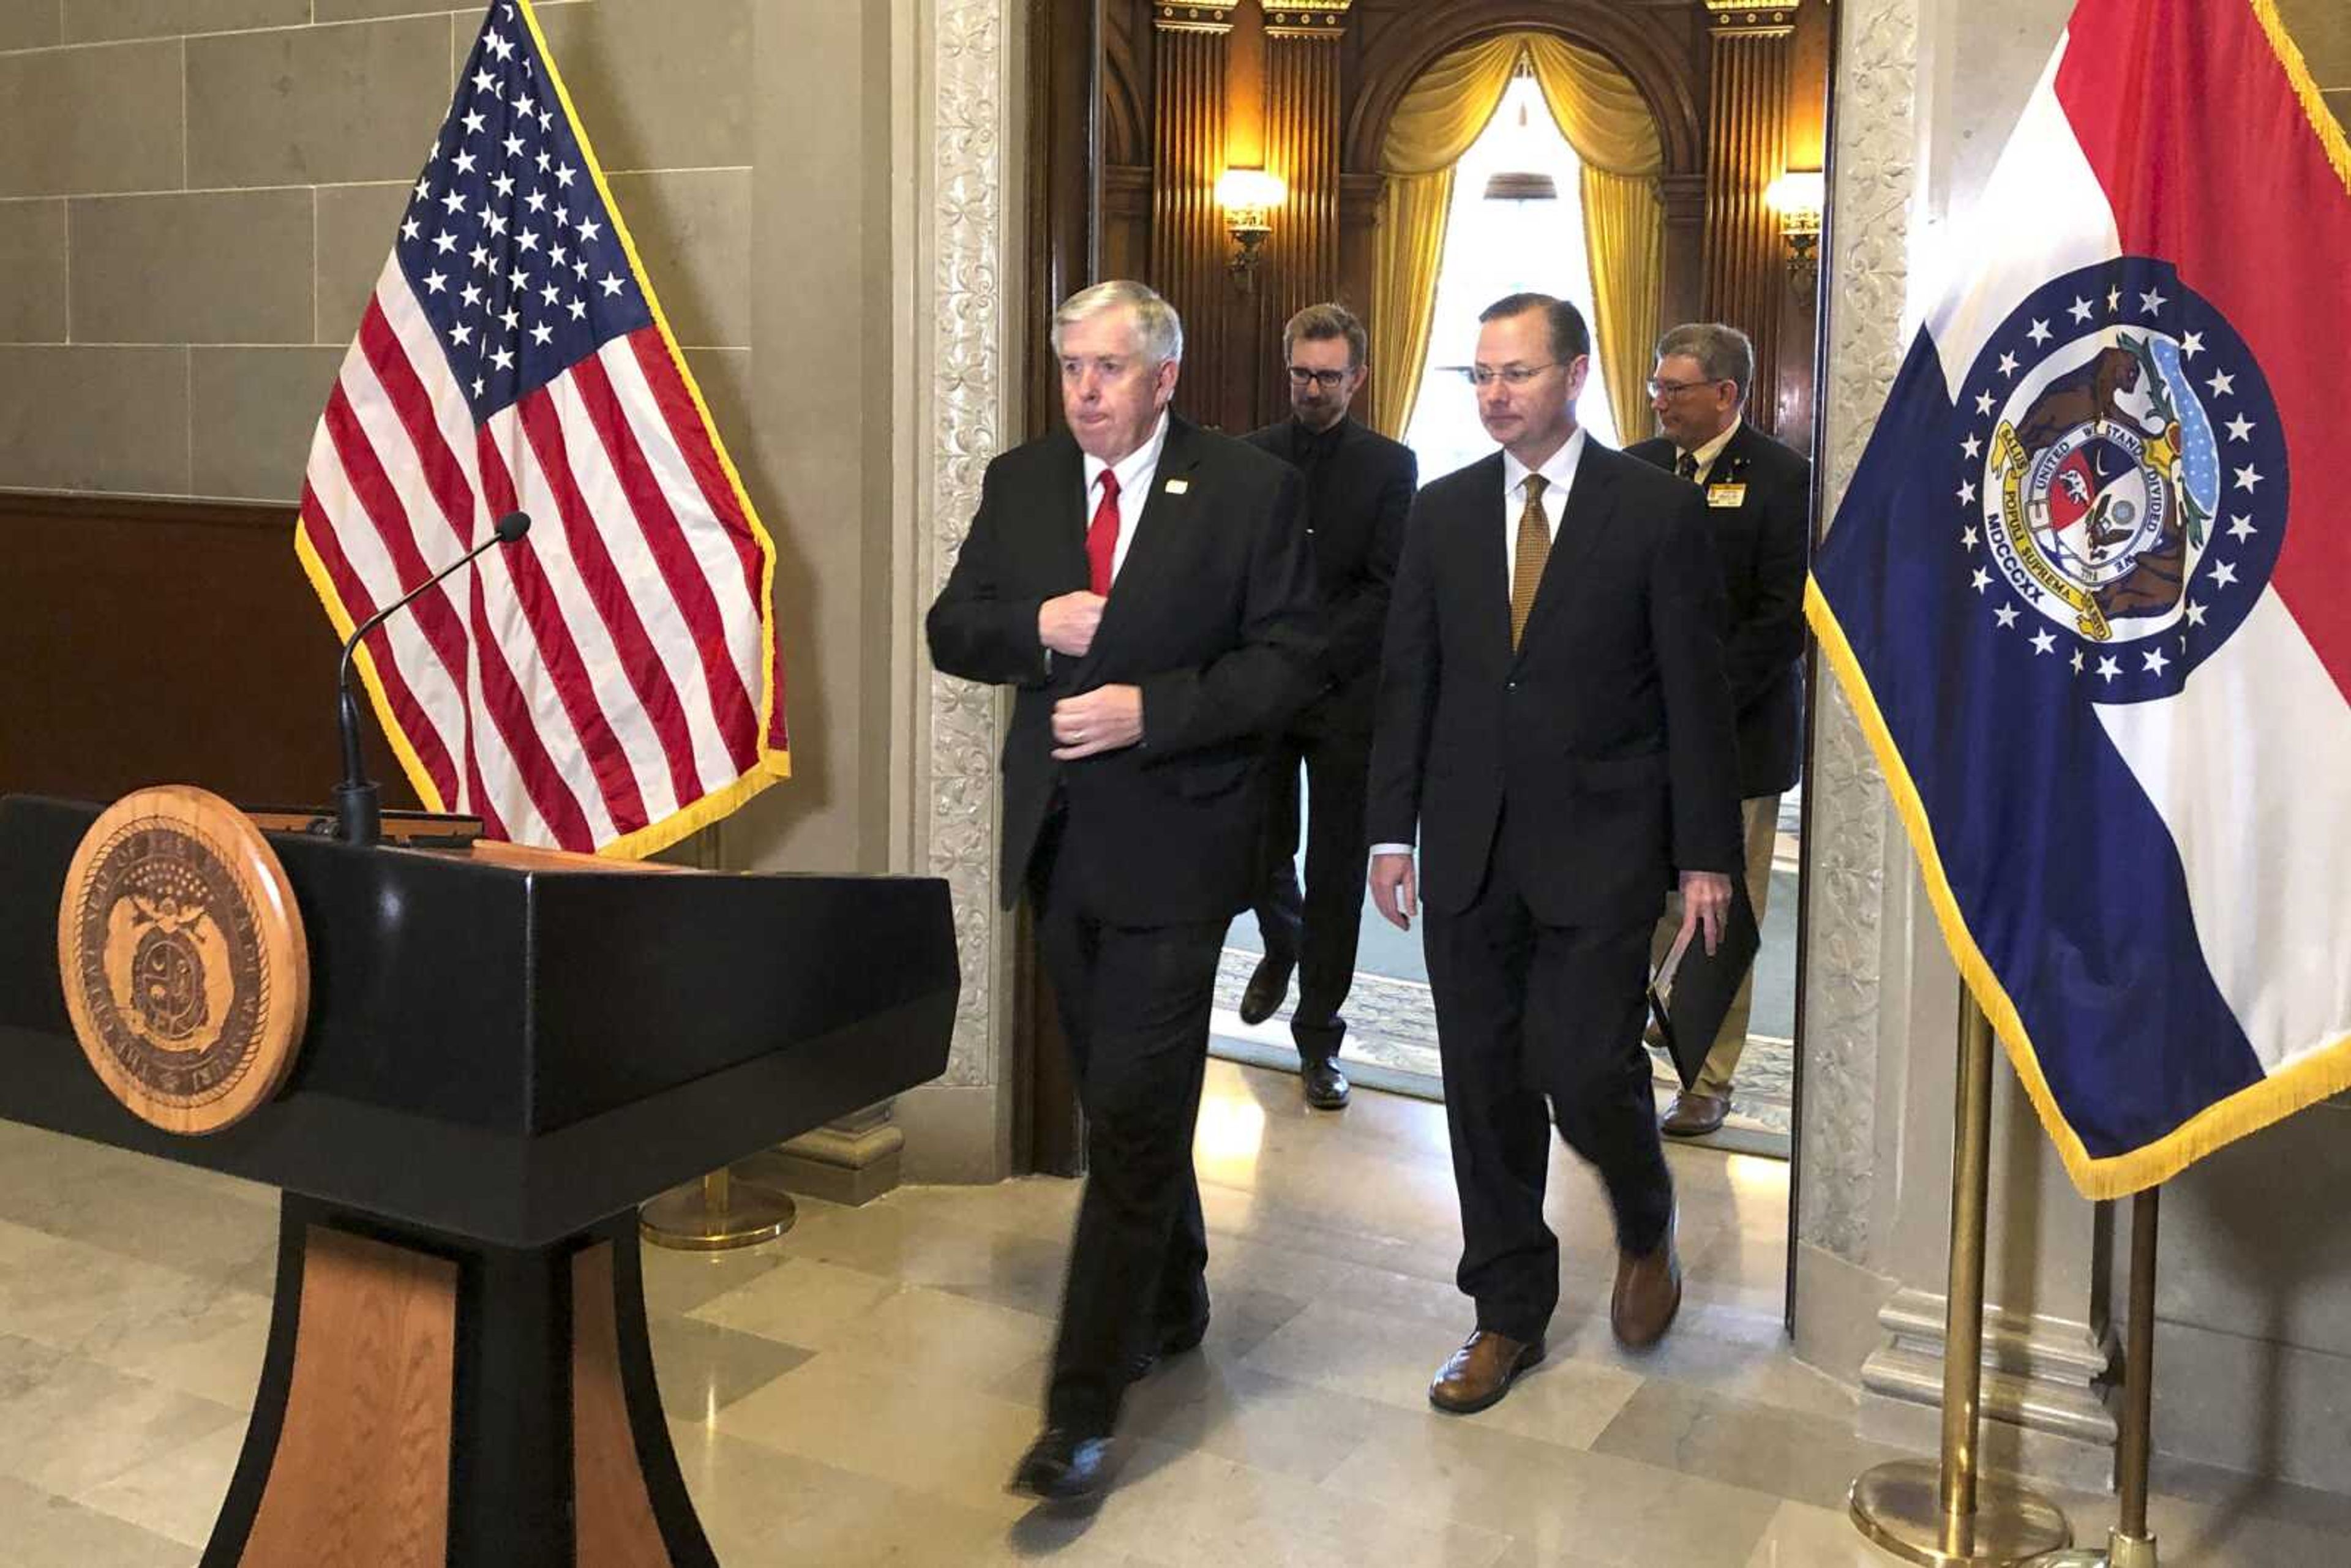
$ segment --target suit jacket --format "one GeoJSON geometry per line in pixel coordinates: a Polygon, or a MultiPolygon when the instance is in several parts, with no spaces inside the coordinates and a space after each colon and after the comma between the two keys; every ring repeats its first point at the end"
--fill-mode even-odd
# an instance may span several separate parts
{"type": "MultiPolygon", "coordinates": [[[[1325,732],[1368,735],[1373,727],[1382,643],[1406,519],[1417,483],[1417,460],[1411,449],[1350,419],[1342,421],[1336,449],[1328,459],[1319,499],[1309,491],[1307,528],[1325,621],[1326,648],[1314,674],[1310,706],[1301,718],[1325,732]]],[[[1298,422],[1292,417],[1249,434],[1249,444],[1304,468],[1297,453],[1298,422]]]]}
{"type": "MultiPolygon", "coordinates": [[[[1804,693],[1802,664],[1805,633],[1802,607],[1810,535],[1811,465],[1806,458],[1750,425],[1743,424],[1717,457],[1705,484],[1743,484],[1746,493],[1738,506],[1708,509],[1714,550],[1724,579],[1729,618],[1725,659],[1736,717],[1740,753],[1739,789],[1742,799],[1779,793],[1795,785],[1801,773],[1804,693]]],[[[1659,437],[1627,447],[1626,453],[1671,472],[1677,459],[1672,441],[1659,437]]]]}
{"type": "Polygon", "coordinates": [[[1588,441],[1518,651],[1510,649],[1503,460],[1499,452],[1426,486],[1415,506],[1393,598],[1370,779],[1369,841],[1420,843],[1420,891],[1434,909],[1458,914],[1478,897],[1494,854],[1514,852],[1514,881],[1543,924],[1622,926],[1656,918],[1678,871],[1738,873],[1742,863],[1734,740],[1721,652],[1722,589],[1708,547],[1703,497],[1687,483],[1588,441]],[[1515,825],[1498,848],[1498,829],[1507,806],[1515,825]]]}
{"type": "Polygon", "coordinates": [[[1111,922],[1141,926],[1228,918],[1248,904],[1262,874],[1261,821],[1266,801],[1265,737],[1286,720],[1320,648],[1320,622],[1294,470],[1239,442],[1172,418],[1150,493],[1088,654],[1048,657],[1036,628],[1042,601],[1088,586],[1081,452],[1064,430],[1000,455],[987,468],[978,513],[925,626],[935,666],[946,674],[1017,688],[1002,758],[1004,791],[1000,884],[1007,907],[1016,899],[1056,797],[1068,811],[1061,852],[1076,858],[1089,907],[1111,922]],[[1053,760],[1050,716],[1055,701],[1113,683],[1141,687],[1144,734],[1140,745],[1069,764],[1053,760]]]}

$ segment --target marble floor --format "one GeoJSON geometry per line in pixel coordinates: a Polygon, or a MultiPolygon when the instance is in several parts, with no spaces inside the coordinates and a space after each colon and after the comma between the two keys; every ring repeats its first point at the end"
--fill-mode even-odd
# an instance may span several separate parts
{"type": "MultiPolygon", "coordinates": [[[[1425,1405],[1426,1378],[1468,1324],[1450,1280],[1458,1233],[1439,1107],[1364,1092],[1343,1116],[1304,1113],[1293,1078],[1213,1061],[1196,1145],[1212,1239],[1213,1326],[1203,1352],[1167,1365],[1131,1395],[1120,1486],[1096,1511],[1057,1515],[1005,1494],[1002,1483],[1032,1433],[1076,1185],[1039,1177],[986,1188],[907,1187],[858,1210],[810,1202],[783,1242],[731,1258],[648,1253],[655,1354],[684,1475],[727,1567],[1045,1563],[1134,1568],[1859,1568],[1883,1563],[1846,1525],[1840,1500],[1853,1474],[1887,1454],[1855,1437],[1853,1396],[1789,1355],[1779,1327],[1789,1172],[1780,1162],[1676,1148],[1689,1288],[1682,1321],[1659,1351],[1635,1358],[1613,1345],[1604,1316],[1611,1256],[1596,1186],[1562,1154],[1550,1207],[1563,1241],[1566,1293],[1547,1363],[1486,1414],[1448,1419],[1425,1405]]],[[[194,1563],[229,1476],[263,1349],[276,1221],[269,1191],[0,1123],[0,1563],[9,1568],[175,1568],[194,1563]]],[[[2314,1568],[2351,1561],[2351,1502],[2180,1471],[2156,1513],[2166,1563],[2217,1568],[2314,1568]]],[[[2066,1499],[2076,1527],[2103,1536],[2109,1500],[2066,1499]]]]}

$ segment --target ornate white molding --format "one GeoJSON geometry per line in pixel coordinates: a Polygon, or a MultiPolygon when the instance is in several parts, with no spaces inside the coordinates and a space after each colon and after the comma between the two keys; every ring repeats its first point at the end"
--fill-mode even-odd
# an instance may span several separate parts
{"type": "MultiPolygon", "coordinates": [[[[943,588],[978,502],[984,467],[1003,444],[1007,406],[1002,345],[1007,313],[1005,165],[1008,19],[1007,0],[932,0],[931,165],[925,225],[932,230],[927,298],[916,299],[915,320],[930,322],[925,505],[915,533],[924,606],[943,588]]],[[[998,707],[994,691],[927,670],[924,864],[951,885],[962,973],[960,1003],[944,1083],[971,1087],[997,1082],[1003,1033],[1008,925],[997,907],[998,707]]]]}
{"type": "MultiPolygon", "coordinates": [[[[1876,1145],[1889,807],[1882,777],[1849,705],[1833,681],[1824,679],[1805,788],[1811,798],[1806,986],[1803,1174],[1799,1231],[1803,1239],[1866,1266],[1876,1145]]],[[[1848,486],[1900,364],[1913,205],[1918,174],[1917,93],[1921,46],[1919,0],[1851,0],[1841,14],[1831,273],[1823,296],[1834,301],[1826,394],[1822,401],[1827,472],[1823,500],[1831,517],[1848,486]]]]}

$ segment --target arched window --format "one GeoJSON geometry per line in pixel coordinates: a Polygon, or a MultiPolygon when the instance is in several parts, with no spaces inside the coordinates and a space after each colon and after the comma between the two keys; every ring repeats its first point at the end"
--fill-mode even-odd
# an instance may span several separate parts
{"type": "MultiPolygon", "coordinates": [[[[1458,162],[1437,288],[1429,350],[1405,441],[1416,452],[1425,481],[1483,457],[1494,445],[1479,421],[1474,393],[1464,379],[1479,336],[1479,311],[1506,295],[1532,289],[1573,301],[1592,324],[1594,308],[1583,222],[1582,163],[1555,122],[1533,76],[1522,72],[1511,81],[1489,123],[1458,162]]],[[[1621,444],[1596,355],[1579,407],[1579,421],[1608,446],[1621,444]]]]}

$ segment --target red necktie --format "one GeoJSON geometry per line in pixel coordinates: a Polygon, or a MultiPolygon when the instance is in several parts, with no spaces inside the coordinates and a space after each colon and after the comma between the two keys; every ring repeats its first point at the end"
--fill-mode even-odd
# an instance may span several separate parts
{"type": "Polygon", "coordinates": [[[1090,587],[1094,594],[1106,597],[1111,590],[1120,522],[1118,501],[1120,486],[1113,471],[1105,468],[1098,479],[1102,493],[1086,535],[1086,551],[1090,565],[1090,587]]]}

